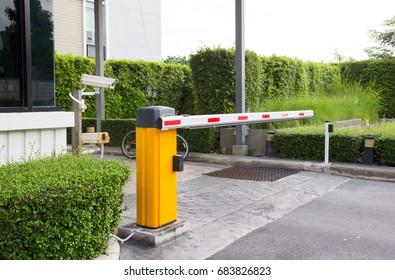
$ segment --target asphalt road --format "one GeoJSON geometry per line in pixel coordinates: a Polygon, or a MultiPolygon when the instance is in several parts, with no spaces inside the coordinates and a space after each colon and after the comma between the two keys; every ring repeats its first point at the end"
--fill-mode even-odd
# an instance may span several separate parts
{"type": "Polygon", "coordinates": [[[210,257],[209,259],[237,259],[298,260],[365,260],[395,260],[395,183],[355,179],[351,179],[345,183],[316,199],[295,209],[276,221],[258,229],[246,235],[210,257]]]}

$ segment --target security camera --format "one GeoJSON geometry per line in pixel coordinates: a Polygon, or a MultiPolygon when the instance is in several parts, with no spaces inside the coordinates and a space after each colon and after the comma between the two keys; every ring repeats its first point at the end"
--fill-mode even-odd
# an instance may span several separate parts
{"type": "Polygon", "coordinates": [[[87,86],[91,86],[96,90],[100,89],[101,88],[105,88],[114,89],[115,85],[118,81],[117,79],[110,78],[98,76],[90,75],[86,74],[82,74],[80,81],[85,87],[87,86]]]}

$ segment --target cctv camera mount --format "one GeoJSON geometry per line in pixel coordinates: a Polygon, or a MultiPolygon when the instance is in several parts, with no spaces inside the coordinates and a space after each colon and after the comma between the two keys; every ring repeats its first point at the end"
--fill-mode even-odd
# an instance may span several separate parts
{"type": "MultiPolygon", "coordinates": [[[[117,79],[91,75],[86,74],[82,74],[80,81],[83,85],[84,86],[82,90],[81,91],[81,96],[87,95],[88,96],[94,95],[96,94],[100,94],[100,90],[101,88],[105,88],[114,89],[115,85],[118,81],[117,79]],[[85,92],[85,91],[88,86],[92,86],[94,88],[94,92],[85,92]]],[[[72,100],[81,105],[81,110],[84,111],[88,108],[85,104],[83,99],[74,97],[72,92],[70,92],[69,95],[72,100]]]]}
{"type": "MultiPolygon", "coordinates": [[[[103,88],[115,89],[115,84],[119,81],[116,79],[110,78],[85,74],[82,74],[80,81],[84,86],[83,90],[84,92],[87,86],[92,86],[94,89],[96,94],[98,94],[100,89],[103,88]]],[[[88,95],[90,94],[85,94],[88,95]]]]}

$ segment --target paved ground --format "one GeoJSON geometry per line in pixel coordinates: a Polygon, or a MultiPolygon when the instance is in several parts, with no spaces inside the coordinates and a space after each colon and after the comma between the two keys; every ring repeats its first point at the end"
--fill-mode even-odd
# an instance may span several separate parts
{"type": "MultiPolygon", "coordinates": [[[[120,259],[126,260],[163,259],[311,259],[395,259],[395,241],[392,233],[395,229],[395,183],[355,179],[343,176],[333,175],[317,172],[303,171],[273,182],[260,182],[228,179],[205,176],[204,173],[228,167],[228,165],[199,162],[186,162],[184,172],[178,173],[178,218],[187,221],[191,230],[185,235],[155,248],[146,246],[131,240],[121,244],[120,259]]],[[[134,177],[125,188],[124,210],[121,223],[126,224],[135,221],[135,182],[134,177]]],[[[134,171],[134,161],[127,161],[131,166],[134,171]]],[[[119,160],[121,157],[111,156],[119,160]]]]}
{"type": "MultiPolygon", "coordinates": [[[[121,245],[121,259],[205,259],[240,238],[254,230],[273,222],[287,213],[308,202],[313,200],[350,179],[348,178],[308,172],[304,172],[272,182],[262,182],[235,180],[204,176],[200,174],[226,167],[218,165],[195,163],[186,163],[185,172],[179,174],[178,191],[178,218],[188,222],[191,229],[188,234],[168,243],[155,248],[145,246],[129,241],[121,245]]],[[[123,221],[127,223],[135,220],[135,194],[131,192],[125,199],[125,204],[129,206],[123,214],[123,221]]]]}
{"type": "Polygon", "coordinates": [[[319,260],[327,259],[344,260],[395,260],[395,183],[376,182],[365,180],[352,179],[321,197],[285,215],[276,222],[266,227],[261,228],[243,237],[219,252],[210,257],[210,259],[262,259],[283,260],[287,259],[296,260],[306,259],[319,260]]]}

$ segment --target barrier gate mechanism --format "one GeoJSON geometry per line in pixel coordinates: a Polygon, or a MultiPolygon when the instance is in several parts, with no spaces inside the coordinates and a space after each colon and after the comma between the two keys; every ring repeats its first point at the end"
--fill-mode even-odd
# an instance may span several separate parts
{"type": "Polygon", "coordinates": [[[137,216],[136,225],[151,228],[158,228],[173,222],[177,220],[177,201],[176,178],[176,171],[174,166],[179,166],[181,158],[177,156],[176,145],[176,128],[206,128],[249,124],[256,123],[269,122],[304,119],[313,117],[313,111],[309,110],[301,111],[274,112],[254,113],[228,114],[184,116],[176,116],[173,108],[161,106],[150,106],[138,110],[136,121],[136,142],[139,143],[136,148],[136,190],[137,216]]]}

